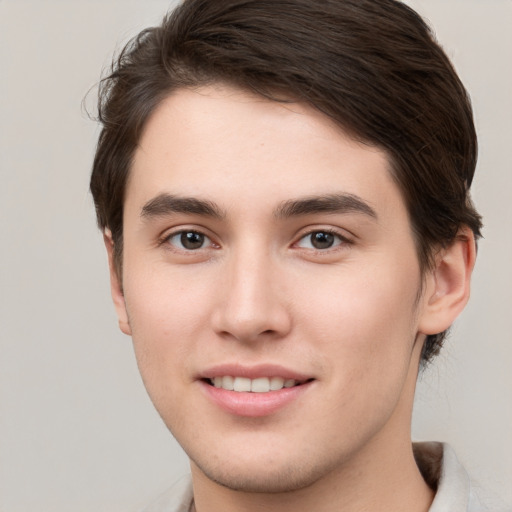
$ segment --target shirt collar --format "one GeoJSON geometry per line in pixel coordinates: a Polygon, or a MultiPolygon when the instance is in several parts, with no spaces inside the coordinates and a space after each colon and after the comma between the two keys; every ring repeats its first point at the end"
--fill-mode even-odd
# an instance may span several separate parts
{"type": "Polygon", "coordinates": [[[450,446],[444,443],[427,442],[423,443],[414,443],[413,448],[416,461],[421,472],[426,481],[437,491],[429,512],[467,512],[471,493],[469,477],[450,446]]]}

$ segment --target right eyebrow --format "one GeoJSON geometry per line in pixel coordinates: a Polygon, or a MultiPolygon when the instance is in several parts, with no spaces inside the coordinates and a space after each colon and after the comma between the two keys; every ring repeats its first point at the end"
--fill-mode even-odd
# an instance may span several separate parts
{"type": "Polygon", "coordinates": [[[140,216],[144,219],[148,219],[157,217],[161,217],[176,213],[192,214],[206,217],[210,217],[221,220],[227,215],[213,202],[192,197],[186,197],[174,195],[166,193],[162,193],[145,203],[141,210],[140,216]]]}

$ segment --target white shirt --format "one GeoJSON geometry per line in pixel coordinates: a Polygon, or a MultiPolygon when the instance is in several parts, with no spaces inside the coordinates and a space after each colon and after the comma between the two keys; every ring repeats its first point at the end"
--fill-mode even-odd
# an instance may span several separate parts
{"type": "MultiPolygon", "coordinates": [[[[416,460],[419,468],[426,481],[437,490],[429,512],[489,512],[480,502],[471,486],[469,477],[449,445],[442,443],[429,442],[413,444],[416,460]]],[[[170,488],[142,512],[189,512],[193,501],[193,496],[191,478],[188,476],[183,478],[170,488]]]]}

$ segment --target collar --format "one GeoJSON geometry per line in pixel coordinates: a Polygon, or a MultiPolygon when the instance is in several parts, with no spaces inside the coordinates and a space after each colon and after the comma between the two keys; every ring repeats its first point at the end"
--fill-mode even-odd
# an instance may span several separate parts
{"type": "Polygon", "coordinates": [[[469,476],[457,458],[451,447],[445,443],[431,442],[413,443],[413,449],[416,462],[425,480],[436,492],[434,499],[429,512],[480,512],[484,510],[472,490],[469,476]]]}

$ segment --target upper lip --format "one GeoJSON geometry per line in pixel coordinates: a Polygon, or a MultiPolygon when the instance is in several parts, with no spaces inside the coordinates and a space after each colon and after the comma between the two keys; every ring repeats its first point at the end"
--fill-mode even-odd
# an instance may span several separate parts
{"type": "Polygon", "coordinates": [[[208,368],[199,374],[199,379],[212,379],[215,377],[224,376],[243,377],[253,379],[264,377],[281,377],[285,379],[293,379],[300,382],[311,380],[312,376],[294,370],[277,364],[272,364],[244,365],[237,363],[234,364],[226,363],[224,364],[216,365],[208,368]]]}

